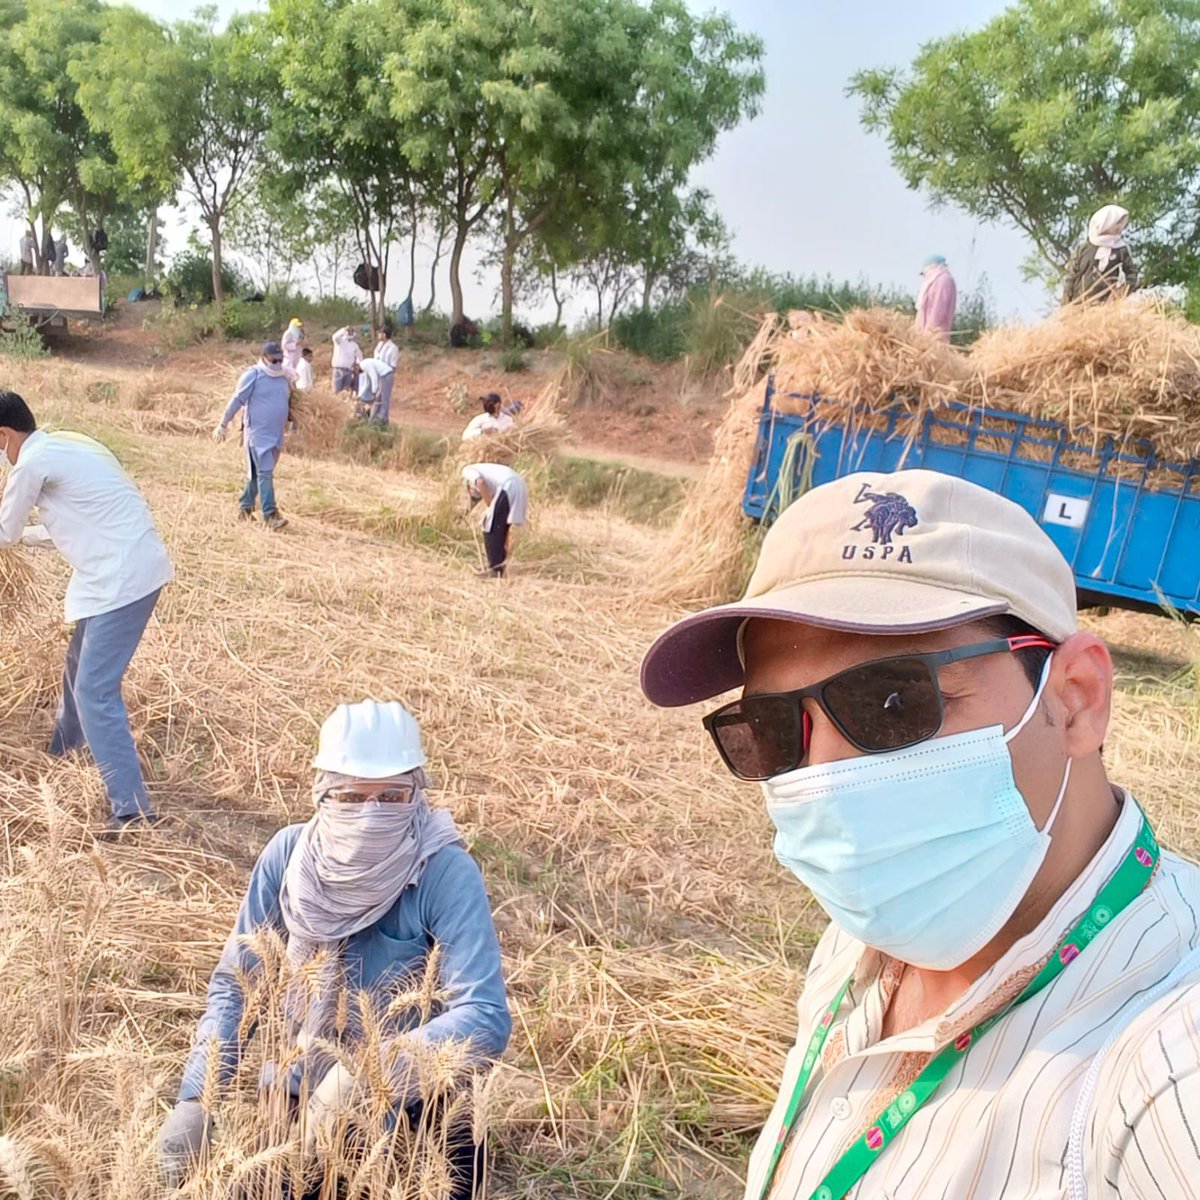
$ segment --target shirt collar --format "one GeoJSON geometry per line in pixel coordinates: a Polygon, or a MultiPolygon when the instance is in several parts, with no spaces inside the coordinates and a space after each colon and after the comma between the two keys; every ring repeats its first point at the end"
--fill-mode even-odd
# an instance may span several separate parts
{"type": "MultiPolygon", "coordinates": [[[[1034,930],[1016,941],[996,963],[982,974],[946,1011],[901,1034],[886,1039],[886,1050],[933,1051],[1002,1007],[1024,989],[1075,922],[1080,919],[1108,879],[1112,876],[1136,839],[1141,820],[1141,809],[1124,789],[1113,788],[1120,808],[1116,823],[1103,845],[1034,930]]],[[[881,952],[866,948],[858,961],[856,981],[865,984],[878,978],[889,958],[881,952]]]]}

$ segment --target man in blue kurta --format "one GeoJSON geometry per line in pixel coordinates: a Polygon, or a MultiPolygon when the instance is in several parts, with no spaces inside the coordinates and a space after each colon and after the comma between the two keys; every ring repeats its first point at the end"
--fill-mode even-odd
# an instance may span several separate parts
{"type": "Polygon", "coordinates": [[[244,446],[247,460],[248,482],[240,501],[240,514],[243,519],[252,519],[256,502],[260,497],[265,525],[273,531],[282,529],[288,522],[277,510],[273,480],[274,470],[283,447],[285,431],[289,418],[290,382],[283,364],[282,347],[274,341],[263,345],[260,361],[243,372],[221,420],[214,432],[214,440],[223,441],[229,424],[240,409],[244,411],[244,446]]]}
{"type": "MultiPolygon", "coordinates": [[[[233,1080],[251,1037],[261,1038],[265,1058],[258,1086],[284,1099],[296,1147],[314,1166],[304,1195],[323,1177],[332,1190],[346,1172],[377,1169],[383,1173],[369,1180],[381,1195],[412,1168],[410,1164],[363,1166],[340,1142],[347,1128],[362,1127],[387,1093],[388,1159],[417,1156],[422,1139],[445,1158],[453,1185],[441,1194],[457,1200],[477,1197],[483,1179],[481,1115],[443,1098],[440,1131],[429,1109],[439,1103],[437,1081],[452,1060],[464,1076],[448,1084],[461,1092],[471,1075],[503,1053],[511,1032],[498,940],[483,879],[448,811],[429,806],[420,733],[415,718],[398,702],[340,704],[321,729],[313,791],[316,812],[310,821],[281,829],[262,851],[210,987],[176,1101],[159,1134],[160,1171],[168,1185],[179,1185],[222,1122],[216,1094],[233,1080]],[[286,944],[281,965],[260,939],[271,932],[286,944]],[[283,968],[287,980],[277,1010],[269,983],[283,968]],[[445,1050],[454,1052],[438,1066],[421,1062],[445,1050]]],[[[259,1132],[271,1139],[269,1122],[259,1132]]]]}

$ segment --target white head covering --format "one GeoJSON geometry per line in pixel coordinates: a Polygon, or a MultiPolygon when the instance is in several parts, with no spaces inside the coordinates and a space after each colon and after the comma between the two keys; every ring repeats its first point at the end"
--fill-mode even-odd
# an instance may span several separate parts
{"type": "Polygon", "coordinates": [[[297,996],[289,1000],[289,1013],[297,1035],[319,1036],[326,1031],[336,1003],[339,942],[379,921],[406,888],[418,882],[430,858],[442,847],[464,843],[449,811],[431,808],[424,790],[428,780],[420,767],[386,781],[416,788],[410,803],[382,802],[341,803],[327,798],[332,790],[354,786],[356,779],[325,771],[318,772],[313,791],[317,811],[303,830],[289,858],[280,892],[280,908],[288,932],[287,957],[296,968],[323,951],[328,955],[311,1004],[297,996]]]}
{"type": "Polygon", "coordinates": [[[1125,245],[1124,232],[1129,219],[1129,212],[1121,206],[1111,204],[1104,206],[1094,213],[1089,222],[1088,231],[1088,241],[1099,249],[1096,258],[1098,268],[1102,271],[1106,268],[1111,258],[1113,250],[1125,245]]]}

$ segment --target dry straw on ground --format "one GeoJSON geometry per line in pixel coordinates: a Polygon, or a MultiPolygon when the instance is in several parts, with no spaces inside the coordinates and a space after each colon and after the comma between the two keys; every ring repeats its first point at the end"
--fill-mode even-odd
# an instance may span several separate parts
{"type": "MultiPolygon", "coordinates": [[[[653,710],[637,692],[636,660],[666,617],[631,600],[679,551],[673,535],[536,498],[540,538],[503,584],[476,581],[470,541],[412,538],[440,496],[440,479],[285,453],[276,482],[292,523],[282,536],[235,519],[240,461],[202,436],[146,431],[126,377],[65,368],[73,386],[59,387],[53,363],[12,371],[46,423],[79,428],[111,443],[144,489],[178,567],[127,678],[131,718],[164,826],[148,839],[111,847],[92,839],[105,805],[87,759],[56,761],[42,752],[53,722],[53,674],[62,656],[61,566],[51,553],[29,554],[15,588],[46,637],[0,635],[0,1168],[0,1191],[65,1200],[144,1200],[162,1195],[152,1165],[153,1136],[173,1096],[205,990],[258,850],[281,824],[308,816],[311,757],[319,722],[338,700],[403,697],[421,716],[438,802],[452,809],[485,873],[501,938],[516,1033],[485,1105],[493,1115],[493,1200],[636,1200],[647,1195],[704,1200],[740,1197],[748,1144],[767,1113],[792,1038],[798,977],[823,920],[807,895],[775,864],[760,799],[721,769],[692,711],[653,710]],[[117,384],[102,400],[79,400],[90,381],[117,384]]],[[[1194,636],[1161,620],[1117,613],[1099,628],[1115,640],[1120,684],[1106,756],[1114,778],[1137,791],[1168,843],[1195,851],[1200,839],[1194,799],[1200,752],[1194,636]]],[[[226,1128],[198,1192],[214,1200],[287,1169],[294,1131],[269,1113],[264,1135],[251,1058],[224,1099],[226,1128]]],[[[413,1200],[437,1189],[436,1158],[422,1176],[413,1200]]],[[[761,393],[741,377],[752,426],[761,393]]],[[[166,371],[161,388],[182,395],[166,371]]]]}

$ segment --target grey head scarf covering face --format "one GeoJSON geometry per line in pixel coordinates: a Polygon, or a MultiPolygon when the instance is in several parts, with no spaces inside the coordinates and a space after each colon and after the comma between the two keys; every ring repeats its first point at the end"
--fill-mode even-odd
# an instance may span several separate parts
{"type": "Polygon", "coordinates": [[[404,890],[418,882],[430,858],[445,846],[465,843],[449,812],[431,808],[425,790],[429,780],[420,768],[379,782],[414,786],[413,799],[407,803],[372,801],[345,804],[328,798],[331,791],[351,787],[363,781],[331,772],[318,772],[312,791],[317,812],[305,826],[289,858],[280,893],[280,905],[287,932],[287,958],[296,968],[325,951],[325,967],[314,982],[312,1002],[293,996],[287,1003],[295,1035],[318,1036],[326,1032],[335,1005],[342,941],[377,922],[391,908],[404,890]]]}

